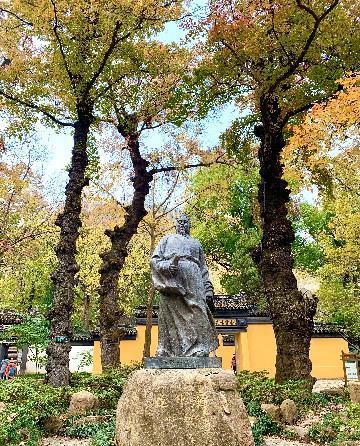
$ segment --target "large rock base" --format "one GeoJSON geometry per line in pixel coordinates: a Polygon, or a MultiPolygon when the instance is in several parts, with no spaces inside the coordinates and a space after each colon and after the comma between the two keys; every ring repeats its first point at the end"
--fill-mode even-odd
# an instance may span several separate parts
{"type": "Polygon", "coordinates": [[[248,417],[243,403],[236,389],[237,381],[233,373],[221,369],[161,370],[144,369],[135,372],[130,376],[118,405],[116,427],[116,440],[118,446],[254,446],[248,417]]]}

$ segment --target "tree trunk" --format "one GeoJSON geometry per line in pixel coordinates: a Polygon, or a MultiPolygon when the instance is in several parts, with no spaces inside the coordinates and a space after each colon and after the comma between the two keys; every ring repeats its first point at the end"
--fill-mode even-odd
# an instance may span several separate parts
{"type": "MultiPolygon", "coordinates": [[[[155,295],[155,289],[153,283],[151,282],[149,291],[148,296],[147,304],[146,321],[145,338],[143,356],[143,361],[146,357],[150,357],[151,342],[152,340],[151,335],[152,337],[152,321],[153,307],[155,295]]],[[[150,254],[152,254],[155,248],[155,230],[154,225],[150,225],[150,254]]]]}
{"type": "Polygon", "coordinates": [[[148,295],[147,305],[146,312],[146,319],[145,338],[143,354],[143,360],[148,357],[150,357],[151,344],[152,340],[152,323],[153,307],[155,295],[155,289],[153,283],[151,283],[148,295]]]}
{"type": "Polygon", "coordinates": [[[83,326],[86,332],[89,332],[90,328],[90,315],[91,307],[90,309],[91,298],[89,294],[85,291],[84,295],[83,308],[83,326]]]}
{"type": "Polygon", "coordinates": [[[303,295],[297,288],[297,282],[292,270],[293,262],[291,251],[291,245],[294,240],[294,233],[291,223],[287,217],[287,204],[290,200],[290,193],[287,182],[282,178],[283,172],[283,166],[281,162],[281,154],[285,144],[282,127],[279,123],[281,114],[276,103],[262,103],[262,126],[261,145],[259,151],[261,181],[259,187],[259,199],[262,222],[262,241],[260,262],[259,266],[265,292],[273,323],[277,346],[276,369],[276,382],[282,382],[288,379],[302,379],[311,380],[311,370],[312,366],[309,356],[310,343],[313,330],[313,319],[316,309],[316,304],[315,300],[303,295]]]}
{"type": "Polygon", "coordinates": [[[147,213],[144,206],[145,200],[149,190],[153,175],[147,172],[148,162],[142,158],[139,149],[138,133],[126,135],[128,147],[134,170],[134,175],[133,182],[134,192],[131,205],[126,209],[125,222],[121,227],[115,226],[114,230],[106,230],[105,233],[110,239],[111,243],[111,249],[101,254],[102,262],[100,270],[100,286],[99,290],[100,300],[100,327],[101,357],[102,367],[104,371],[119,367],[120,363],[120,357],[119,342],[126,332],[125,326],[129,324],[129,319],[120,309],[118,303],[118,284],[120,272],[124,264],[128,253],[127,249],[132,237],[137,231],[140,222],[147,213]]]}
{"type": "Polygon", "coordinates": [[[22,352],[20,365],[20,369],[19,371],[20,375],[24,375],[26,372],[27,361],[28,357],[29,347],[28,345],[24,345],[22,348],[22,352]]]}
{"type": "Polygon", "coordinates": [[[66,198],[63,212],[57,218],[56,225],[60,227],[60,238],[56,250],[58,264],[52,276],[54,287],[54,304],[48,315],[50,323],[50,342],[47,349],[48,360],[46,366],[48,383],[54,386],[61,386],[68,385],[70,381],[69,360],[69,353],[71,349],[70,341],[72,334],[72,328],[71,317],[73,312],[74,296],[74,289],[76,285],[76,275],[79,269],[76,260],[76,244],[81,224],[80,214],[81,210],[81,200],[83,188],[89,183],[86,177],[86,168],[88,163],[87,150],[87,140],[91,122],[89,108],[78,110],[79,120],[75,123],[74,140],[69,177],[65,192],[66,198]]]}

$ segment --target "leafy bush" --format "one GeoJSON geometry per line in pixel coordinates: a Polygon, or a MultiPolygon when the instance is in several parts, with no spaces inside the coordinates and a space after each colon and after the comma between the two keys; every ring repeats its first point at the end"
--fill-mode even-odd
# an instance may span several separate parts
{"type": "Polygon", "coordinates": [[[292,399],[297,405],[298,410],[300,414],[325,406],[332,402],[340,402],[343,398],[316,393],[312,394],[307,381],[290,381],[280,384],[275,383],[276,380],[267,378],[267,372],[255,372],[243,371],[238,374],[238,380],[239,390],[249,415],[257,418],[256,423],[252,426],[252,430],[256,446],[261,446],[263,443],[262,437],[265,435],[273,435],[282,433],[282,427],[278,424],[270,419],[268,415],[261,409],[261,404],[263,403],[280,405],[285,399],[292,399]]]}
{"type": "Polygon", "coordinates": [[[72,393],[82,390],[87,390],[98,396],[101,408],[111,409],[115,409],[122,392],[123,386],[129,374],[140,366],[138,364],[131,367],[123,367],[108,374],[105,373],[100,375],[91,375],[87,373],[74,373],[72,376],[71,383],[72,393]]]}
{"type": "Polygon", "coordinates": [[[252,433],[254,438],[255,446],[261,446],[263,443],[263,436],[268,435],[275,435],[281,433],[282,429],[280,425],[272,420],[262,409],[261,411],[260,405],[256,403],[248,402],[247,409],[249,416],[256,417],[257,419],[256,423],[252,427],[252,433]]]}
{"type": "Polygon", "coordinates": [[[0,444],[4,444],[11,446],[20,444],[22,442],[28,446],[34,446],[38,444],[38,440],[41,436],[41,432],[44,421],[51,415],[57,415],[66,410],[69,403],[71,392],[69,387],[63,388],[55,388],[45,385],[42,380],[31,377],[21,377],[8,381],[2,381],[0,388],[0,400],[6,404],[6,409],[0,413],[0,444]]]}
{"type": "Polygon", "coordinates": [[[92,435],[90,444],[92,445],[90,446],[111,446],[115,445],[114,437],[115,429],[115,419],[111,422],[102,424],[96,432],[92,435]]]}
{"type": "Polygon", "coordinates": [[[99,411],[98,414],[102,414],[105,419],[100,421],[87,424],[77,424],[76,421],[82,416],[73,417],[67,420],[67,426],[65,430],[65,434],[70,437],[81,438],[91,438],[91,446],[110,446],[114,445],[115,427],[115,414],[114,410],[110,415],[107,411],[99,411]]]}
{"type": "MultiPolygon", "coordinates": [[[[122,392],[123,385],[129,373],[140,366],[136,365],[132,367],[124,367],[115,372],[96,376],[83,373],[76,373],[72,375],[71,385],[67,387],[57,388],[46,385],[42,378],[26,375],[7,381],[2,381],[0,387],[0,401],[6,404],[5,410],[0,413],[0,445],[15,446],[21,444],[28,446],[36,446],[43,433],[43,427],[45,420],[51,416],[59,415],[67,411],[72,393],[82,390],[87,390],[98,396],[102,413],[110,413],[114,418],[114,411],[122,392]]],[[[92,437],[94,446],[112,445],[112,438],[114,434],[114,422],[110,417],[110,421],[94,425],[93,431],[89,432],[92,437]]]]}
{"type": "Polygon", "coordinates": [[[310,389],[307,381],[295,380],[290,380],[281,384],[277,384],[274,379],[267,377],[267,371],[257,372],[241,371],[238,376],[239,389],[243,400],[247,408],[253,406],[259,407],[263,403],[280,405],[286,399],[293,399],[297,405],[300,414],[308,412],[310,410],[322,407],[332,402],[336,403],[343,401],[343,398],[319,393],[312,393],[310,389]]]}
{"type": "Polygon", "coordinates": [[[356,441],[360,440],[360,404],[352,403],[348,402],[344,410],[338,413],[334,412],[331,412],[325,415],[321,422],[312,426],[309,433],[311,440],[323,444],[329,444],[333,446],[339,446],[347,444],[347,442],[356,441]]]}

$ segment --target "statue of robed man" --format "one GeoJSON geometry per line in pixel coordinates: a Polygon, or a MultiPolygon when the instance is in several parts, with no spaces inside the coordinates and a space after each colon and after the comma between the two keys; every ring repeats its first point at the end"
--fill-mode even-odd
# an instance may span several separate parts
{"type": "Polygon", "coordinates": [[[151,261],[152,277],[155,288],[161,294],[158,319],[159,338],[156,356],[169,357],[209,356],[210,352],[216,350],[219,344],[214,321],[208,303],[213,296],[213,287],[210,281],[203,250],[200,244],[197,240],[190,237],[190,223],[187,216],[183,215],[177,220],[176,231],[178,233],[163,237],[154,252],[151,261]]]}

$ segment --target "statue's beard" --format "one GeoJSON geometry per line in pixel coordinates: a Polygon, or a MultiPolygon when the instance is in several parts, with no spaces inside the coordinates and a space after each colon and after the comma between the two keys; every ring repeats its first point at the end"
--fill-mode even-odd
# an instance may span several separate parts
{"type": "Polygon", "coordinates": [[[185,237],[189,235],[185,228],[183,227],[179,227],[177,233],[178,231],[178,234],[185,237]]]}

